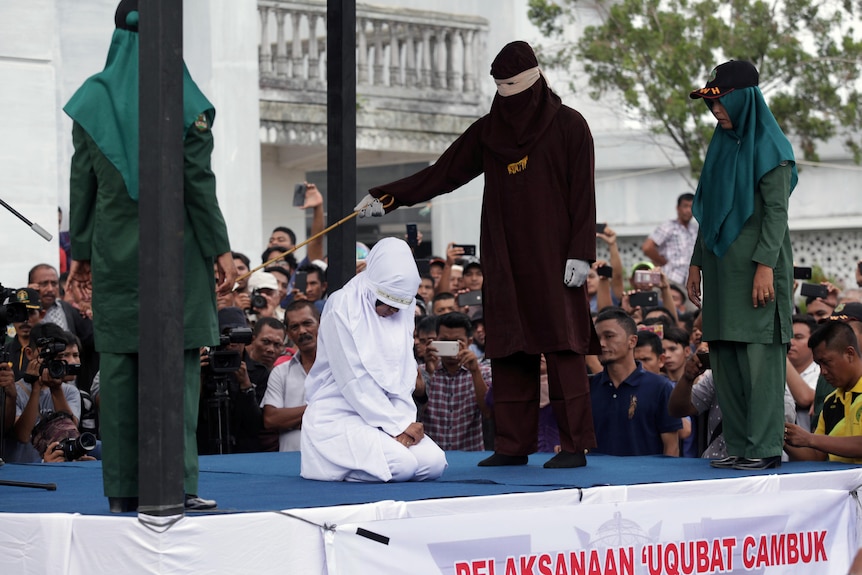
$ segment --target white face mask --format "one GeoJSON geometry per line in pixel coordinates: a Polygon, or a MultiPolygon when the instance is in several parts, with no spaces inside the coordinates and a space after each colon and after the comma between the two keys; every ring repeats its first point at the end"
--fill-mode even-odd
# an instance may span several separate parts
{"type": "Polygon", "coordinates": [[[539,67],[535,67],[524,71],[510,78],[501,80],[495,79],[498,93],[503,97],[506,97],[520,93],[530,88],[539,78],[541,74],[539,67]]]}

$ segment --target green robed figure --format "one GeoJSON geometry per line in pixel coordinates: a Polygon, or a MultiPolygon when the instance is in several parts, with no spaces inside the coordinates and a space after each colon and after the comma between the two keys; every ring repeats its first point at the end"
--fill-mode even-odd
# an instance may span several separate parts
{"type": "MultiPolygon", "coordinates": [[[[86,80],[63,109],[73,120],[74,154],[71,167],[70,190],[71,199],[70,230],[74,256],[69,285],[73,292],[83,295],[91,288],[96,349],[101,353],[101,423],[104,491],[112,512],[134,511],[138,504],[138,360],[139,340],[138,253],[139,247],[138,188],[138,77],[139,42],[137,0],[122,0],[115,15],[116,26],[104,70],[86,80]]],[[[232,290],[236,275],[225,223],[216,198],[215,177],[210,168],[213,139],[211,128],[216,111],[194,83],[184,65],[184,305],[184,370],[175,377],[184,384],[184,483],[186,509],[212,509],[217,503],[197,497],[198,463],[195,432],[197,423],[200,376],[199,347],[219,344],[213,263],[217,271],[219,292],[232,290]]]]}
{"type": "Polygon", "coordinates": [[[708,342],[719,404],[723,414],[723,430],[729,457],[710,462],[714,468],[766,469],[780,466],[783,443],[783,397],[786,377],[785,348],[792,335],[792,254],[788,223],[788,199],[798,180],[792,147],[767,106],[758,86],[760,74],[750,62],[732,60],[716,67],[706,87],[691,92],[690,98],[702,98],[718,122],[707,153],[693,204],[693,215],[701,225],[692,258],[687,287],[691,300],[700,306],[702,286],[703,340],[708,342]]]}

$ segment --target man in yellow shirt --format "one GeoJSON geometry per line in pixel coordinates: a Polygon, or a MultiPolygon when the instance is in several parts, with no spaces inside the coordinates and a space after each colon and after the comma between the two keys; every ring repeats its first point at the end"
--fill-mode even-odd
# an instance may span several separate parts
{"type": "Polygon", "coordinates": [[[809,347],[813,350],[814,360],[821,366],[821,374],[836,390],[826,397],[815,433],[810,433],[795,424],[785,424],[785,449],[793,460],[826,460],[862,464],[862,360],[855,332],[846,322],[830,321],[816,330],[809,338],[809,347]]]}

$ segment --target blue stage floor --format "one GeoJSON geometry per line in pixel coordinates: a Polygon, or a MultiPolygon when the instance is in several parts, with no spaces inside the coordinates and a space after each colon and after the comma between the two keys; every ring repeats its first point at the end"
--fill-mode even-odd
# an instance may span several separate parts
{"type": "MultiPolygon", "coordinates": [[[[536,454],[530,457],[529,465],[518,467],[480,468],[475,465],[489,453],[477,452],[448,452],[449,467],[440,480],[424,483],[379,484],[337,483],[310,481],[299,477],[300,453],[267,453],[201,457],[200,496],[218,500],[220,513],[277,510],[365,503],[386,500],[411,501],[428,499],[535,492],[566,488],[584,488],[605,485],[625,485],[714,479],[778,473],[784,474],[848,469],[854,467],[846,464],[802,462],[786,463],[778,470],[751,472],[711,469],[707,460],[670,458],[661,456],[623,458],[590,454],[586,468],[563,470],[541,468],[550,454],[536,454]]],[[[0,480],[51,483],[58,485],[56,491],[17,487],[0,486],[0,512],[37,513],[78,513],[90,515],[108,515],[107,501],[102,495],[101,462],[77,462],[60,464],[10,464],[0,467],[0,480]]]]}

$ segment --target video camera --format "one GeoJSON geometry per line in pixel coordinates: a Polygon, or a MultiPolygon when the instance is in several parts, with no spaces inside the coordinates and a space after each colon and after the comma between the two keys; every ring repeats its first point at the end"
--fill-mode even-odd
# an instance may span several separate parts
{"type": "Polygon", "coordinates": [[[241,351],[229,349],[230,344],[250,344],[253,338],[252,329],[247,327],[224,327],[220,335],[219,345],[207,351],[208,368],[203,374],[202,396],[205,401],[201,414],[201,420],[204,424],[199,426],[199,434],[205,433],[206,442],[204,452],[223,454],[232,452],[235,440],[231,432],[231,423],[230,390],[233,383],[235,387],[235,378],[231,375],[240,369],[242,361],[241,351]]]}
{"type": "Polygon", "coordinates": [[[57,339],[48,337],[46,338],[39,338],[36,343],[39,350],[39,356],[42,361],[42,365],[41,370],[47,370],[50,377],[54,379],[61,379],[68,375],[76,375],[80,373],[81,364],[71,364],[64,360],[57,359],[58,355],[65,351],[67,343],[55,340],[57,339]]]}
{"type": "Polygon", "coordinates": [[[209,371],[213,374],[226,374],[236,372],[241,367],[242,356],[240,352],[228,349],[230,344],[247,344],[251,343],[253,336],[252,329],[245,327],[229,327],[224,329],[220,335],[219,345],[211,350],[208,355],[209,361],[209,371]]]}

